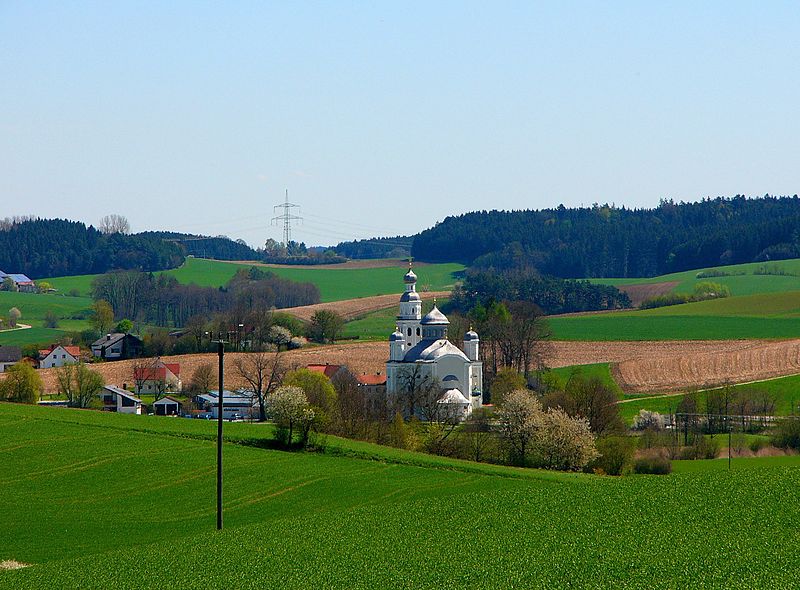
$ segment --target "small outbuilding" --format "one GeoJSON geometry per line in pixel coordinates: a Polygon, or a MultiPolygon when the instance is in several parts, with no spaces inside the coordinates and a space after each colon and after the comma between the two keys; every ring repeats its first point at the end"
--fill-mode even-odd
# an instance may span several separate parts
{"type": "Polygon", "coordinates": [[[180,415],[182,405],[181,402],[171,397],[167,396],[153,403],[153,411],[155,415],[164,416],[175,416],[180,415]]]}

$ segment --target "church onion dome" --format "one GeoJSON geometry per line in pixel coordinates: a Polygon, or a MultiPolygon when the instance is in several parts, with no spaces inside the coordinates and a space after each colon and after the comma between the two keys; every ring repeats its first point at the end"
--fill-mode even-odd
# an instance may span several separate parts
{"type": "Polygon", "coordinates": [[[445,315],[434,305],[433,309],[421,319],[420,324],[423,325],[449,325],[449,321],[445,315]]]}
{"type": "Polygon", "coordinates": [[[420,295],[415,291],[406,291],[401,295],[400,302],[421,301],[420,295]]]}
{"type": "Polygon", "coordinates": [[[465,405],[470,403],[469,401],[463,394],[459,389],[454,388],[446,391],[438,401],[438,403],[447,404],[456,404],[465,405]]]}
{"type": "Polygon", "coordinates": [[[417,276],[410,267],[408,271],[404,276],[404,282],[408,284],[416,283],[417,281],[417,276]]]}
{"type": "Polygon", "coordinates": [[[478,341],[479,339],[478,334],[472,330],[470,329],[469,331],[465,333],[464,338],[464,342],[471,341],[478,341]]]}
{"type": "Polygon", "coordinates": [[[392,342],[401,341],[405,340],[403,335],[399,330],[399,328],[396,328],[395,332],[390,335],[389,341],[392,342]]]}

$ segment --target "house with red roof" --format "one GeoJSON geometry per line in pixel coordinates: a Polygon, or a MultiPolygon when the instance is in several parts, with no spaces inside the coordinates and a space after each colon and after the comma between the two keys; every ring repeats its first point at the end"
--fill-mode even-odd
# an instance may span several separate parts
{"type": "Polygon", "coordinates": [[[311,364],[307,365],[307,369],[311,371],[321,373],[330,379],[342,368],[342,365],[330,364],[327,363],[323,364],[311,364]]]}
{"type": "Polygon", "coordinates": [[[73,364],[79,362],[80,358],[80,348],[77,346],[65,346],[56,344],[52,344],[48,349],[43,349],[39,350],[39,358],[38,362],[39,368],[50,368],[61,367],[67,364],[73,364]]]}
{"type": "Polygon", "coordinates": [[[162,394],[166,391],[172,391],[179,392],[182,388],[182,383],[180,378],[181,370],[179,363],[164,363],[159,359],[152,363],[135,365],[133,375],[135,392],[139,395],[144,394],[162,394]]]}
{"type": "Polygon", "coordinates": [[[387,379],[385,374],[379,372],[374,374],[368,374],[364,373],[356,376],[358,382],[359,388],[363,389],[368,394],[385,394],[387,379]]]}

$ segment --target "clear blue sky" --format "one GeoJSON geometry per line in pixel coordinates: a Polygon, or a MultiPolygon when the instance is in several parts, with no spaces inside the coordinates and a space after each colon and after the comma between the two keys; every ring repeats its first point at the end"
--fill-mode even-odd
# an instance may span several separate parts
{"type": "Polygon", "coordinates": [[[796,2],[475,2],[51,2],[0,0],[0,217],[22,214],[78,219],[91,224],[112,211],[128,217],[134,230],[169,229],[242,238],[255,246],[282,233],[267,224],[286,187],[306,219],[293,236],[310,244],[332,244],[344,239],[417,232],[450,215],[477,209],[520,209],[609,202],[648,208],[664,197],[687,201],[717,195],[800,193],[800,9],[796,2]]]}

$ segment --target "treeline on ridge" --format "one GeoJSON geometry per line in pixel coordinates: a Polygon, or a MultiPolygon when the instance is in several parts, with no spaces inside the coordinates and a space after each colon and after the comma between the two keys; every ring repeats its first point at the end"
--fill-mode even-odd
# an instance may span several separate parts
{"type": "Polygon", "coordinates": [[[227,313],[242,319],[253,310],[266,310],[314,304],[320,301],[319,289],[313,283],[301,283],[282,278],[271,272],[253,267],[249,269],[242,269],[223,287],[219,288],[180,284],[173,276],[132,271],[108,273],[95,278],[92,287],[93,299],[107,301],[112,307],[116,319],[128,318],[137,322],[165,327],[182,327],[193,317],[208,317],[214,314],[227,313]]]}
{"type": "Polygon", "coordinates": [[[87,226],[80,222],[58,219],[23,218],[0,222],[0,269],[8,273],[23,273],[34,279],[46,277],[101,273],[118,269],[134,269],[144,271],[154,271],[178,267],[184,260],[183,250],[176,244],[157,237],[140,234],[130,235],[119,233],[103,234],[92,226],[87,226]]]}
{"type": "Polygon", "coordinates": [[[497,271],[493,269],[468,269],[465,275],[463,282],[454,288],[450,304],[455,308],[466,313],[477,307],[486,306],[494,302],[504,301],[533,303],[548,315],[554,314],[627,308],[631,306],[631,302],[627,294],[620,291],[614,286],[594,284],[584,280],[573,280],[541,275],[534,269],[527,266],[513,269],[506,269],[497,271]]]}
{"type": "Polygon", "coordinates": [[[433,262],[457,261],[483,268],[517,268],[522,260],[544,274],[567,278],[610,277],[646,277],[703,267],[800,257],[800,198],[794,197],[766,197],[752,199],[743,197],[706,199],[695,203],[677,203],[665,199],[655,209],[633,209],[596,204],[592,207],[513,211],[482,211],[451,217],[415,236],[411,252],[418,260],[433,262]]]}

